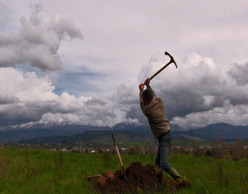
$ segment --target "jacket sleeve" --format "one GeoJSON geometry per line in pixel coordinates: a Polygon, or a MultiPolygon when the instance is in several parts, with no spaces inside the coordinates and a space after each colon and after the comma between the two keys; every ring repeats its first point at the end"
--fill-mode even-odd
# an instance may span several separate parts
{"type": "Polygon", "coordinates": [[[153,89],[149,86],[149,88],[147,89],[151,90],[152,94],[153,92],[154,97],[157,97],[153,89]]]}
{"type": "Polygon", "coordinates": [[[139,94],[140,98],[140,106],[143,112],[144,104],[142,96],[143,92],[142,90],[141,90],[139,94]]]}
{"type": "MultiPolygon", "coordinates": [[[[140,97],[140,105],[143,112],[143,110],[145,105],[144,104],[142,96],[143,92],[144,91],[140,91],[140,95],[139,93],[140,97]]],[[[150,86],[146,89],[150,90],[151,90],[151,91],[154,95],[155,98],[156,96],[156,95],[152,88],[150,86]]]]}

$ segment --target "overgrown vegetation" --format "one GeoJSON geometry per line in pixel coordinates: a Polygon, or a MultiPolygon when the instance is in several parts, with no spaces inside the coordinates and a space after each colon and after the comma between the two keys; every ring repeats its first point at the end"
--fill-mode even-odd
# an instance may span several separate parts
{"type": "MultiPolygon", "coordinates": [[[[115,171],[121,168],[116,154],[112,153],[97,153],[93,154],[39,150],[23,149],[11,148],[13,149],[0,149],[0,193],[93,193],[92,186],[87,180],[87,176],[104,173],[110,170],[115,171]]],[[[177,193],[248,193],[248,157],[237,160],[233,160],[226,158],[216,158],[203,156],[199,157],[191,155],[181,154],[172,154],[170,157],[170,162],[181,174],[186,176],[192,182],[192,187],[178,191],[177,193]]],[[[122,154],[124,165],[126,166],[135,161],[139,161],[143,165],[154,163],[155,153],[145,154],[136,153],[134,154],[122,154]]],[[[167,193],[173,193],[171,190],[167,193]]]]}

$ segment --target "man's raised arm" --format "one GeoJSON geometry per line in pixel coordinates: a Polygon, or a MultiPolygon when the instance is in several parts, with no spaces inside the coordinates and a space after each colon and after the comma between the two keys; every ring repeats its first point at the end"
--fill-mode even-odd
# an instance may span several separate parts
{"type": "Polygon", "coordinates": [[[144,102],[142,96],[144,88],[144,84],[142,82],[139,86],[140,91],[139,96],[140,94],[140,105],[142,110],[143,110],[144,104],[144,102]]]}

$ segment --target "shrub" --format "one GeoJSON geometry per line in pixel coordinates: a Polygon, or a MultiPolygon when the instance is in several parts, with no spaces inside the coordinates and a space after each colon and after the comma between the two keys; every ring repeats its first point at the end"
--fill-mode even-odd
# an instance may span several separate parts
{"type": "Polygon", "coordinates": [[[231,157],[233,161],[237,161],[245,157],[246,155],[246,153],[244,149],[244,145],[241,140],[237,140],[235,143],[231,152],[231,157]]]}

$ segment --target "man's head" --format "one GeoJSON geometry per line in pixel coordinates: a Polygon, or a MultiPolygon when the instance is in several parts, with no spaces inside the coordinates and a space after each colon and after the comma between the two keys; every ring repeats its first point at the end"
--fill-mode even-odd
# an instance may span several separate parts
{"type": "Polygon", "coordinates": [[[148,88],[144,90],[142,94],[142,97],[145,105],[149,104],[152,100],[155,95],[153,91],[149,88],[148,88]]]}

